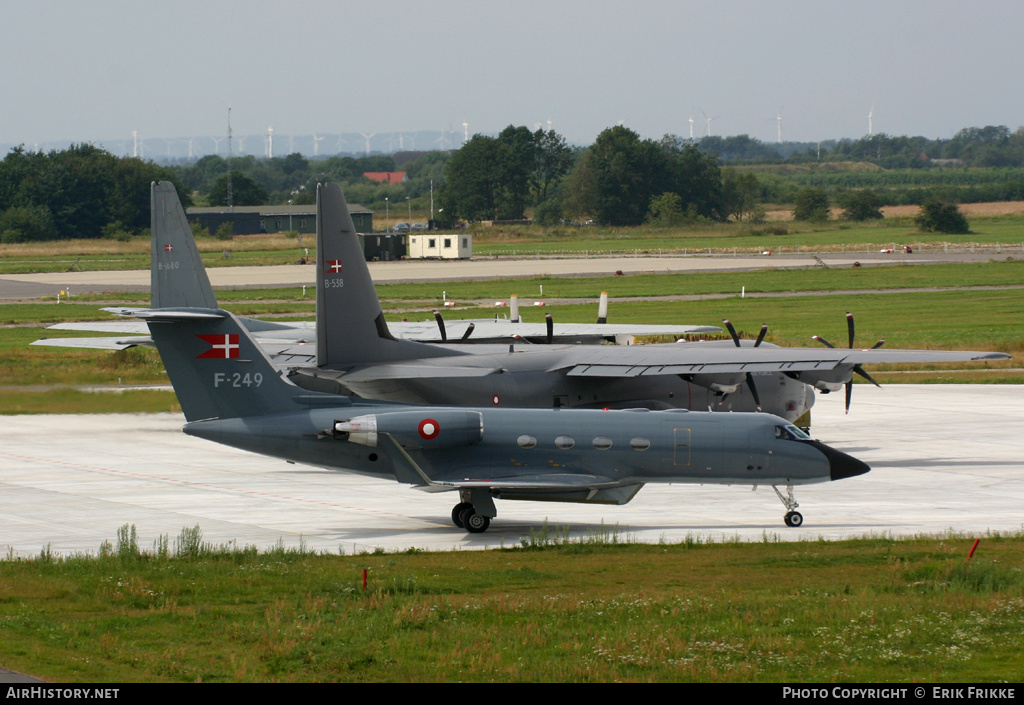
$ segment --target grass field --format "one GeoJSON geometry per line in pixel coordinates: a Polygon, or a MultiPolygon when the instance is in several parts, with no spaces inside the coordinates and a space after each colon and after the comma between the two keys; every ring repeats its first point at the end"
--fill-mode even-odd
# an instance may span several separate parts
{"type": "Polygon", "coordinates": [[[612,531],[575,543],[557,539],[557,529],[505,549],[443,553],[324,555],[281,548],[263,554],[246,547],[203,545],[200,527],[187,528],[175,539],[165,536],[140,552],[134,526],[126,526],[94,556],[0,561],[3,666],[61,682],[381,682],[837,682],[1020,682],[1024,677],[1024,538],[984,536],[974,559],[966,560],[973,540],[958,536],[899,541],[879,537],[838,542],[744,544],[737,542],[636,545],[612,531]]]}
{"type": "MultiPolygon", "coordinates": [[[[845,311],[853,311],[857,325],[857,345],[867,347],[886,337],[888,347],[993,350],[1014,354],[1008,361],[946,365],[873,366],[870,371],[881,382],[953,382],[1024,383],[1024,336],[1019,325],[1024,313],[1024,265],[1022,261],[998,261],[981,264],[903,266],[851,269],[735,272],[583,278],[541,278],[531,280],[382,285],[378,288],[389,320],[430,318],[430,310],[441,307],[440,291],[467,305],[445,310],[446,319],[493,316],[493,301],[506,299],[511,289],[525,296],[543,286],[546,301],[563,299],[588,301],[522,309],[525,320],[542,321],[544,311],[552,314],[556,324],[595,321],[597,295],[604,290],[611,295],[611,322],[719,324],[728,317],[746,337],[755,337],[762,322],[769,324],[768,342],[790,346],[816,345],[809,337],[818,334],[838,345],[846,345],[845,311]],[[737,294],[742,287],[750,294],[744,299],[737,294]],[[756,297],[762,293],[780,294],[772,297],[756,297]]],[[[0,368],[0,413],[55,413],[170,410],[176,407],[172,392],[132,392],[111,396],[59,388],[64,386],[162,384],[167,381],[155,351],[137,347],[122,353],[30,346],[31,341],[44,337],[74,337],[75,333],[46,331],[43,326],[60,321],[110,320],[99,307],[116,303],[146,305],[145,295],[109,295],[85,297],[73,303],[0,304],[0,368]]],[[[297,289],[220,291],[223,306],[239,315],[312,319],[316,306],[297,289]]]]}
{"type": "MultiPolygon", "coordinates": [[[[880,221],[856,224],[833,220],[824,223],[772,222],[763,224],[715,223],[673,228],[637,227],[609,228],[596,227],[472,226],[476,256],[502,255],[559,254],[658,253],[706,251],[751,253],[768,249],[778,253],[801,251],[875,251],[884,247],[910,245],[916,249],[1002,244],[1008,252],[1024,253],[1024,215],[1011,204],[1000,204],[999,215],[969,217],[971,232],[966,235],[944,235],[917,232],[911,215],[895,215],[880,221]]],[[[89,270],[147,269],[149,263],[150,241],[140,236],[130,241],[92,240],[0,245],[0,274],[89,270]]],[[[281,234],[238,236],[226,241],[203,237],[196,241],[206,267],[294,264],[307,248],[315,257],[315,237],[305,235],[301,245],[295,235],[281,234]]]]}

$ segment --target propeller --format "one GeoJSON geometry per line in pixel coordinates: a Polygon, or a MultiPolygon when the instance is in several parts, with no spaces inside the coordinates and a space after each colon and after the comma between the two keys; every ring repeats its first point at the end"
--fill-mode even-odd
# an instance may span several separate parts
{"type": "Polygon", "coordinates": [[[462,341],[467,341],[472,334],[475,329],[475,323],[471,322],[470,323],[467,328],[464,332],[461,338],[462,341]]]}
{"type": "Polygon", "coordinates": [[[546,333],[546,344],[551,344],[553,340],[553,319],[550,313],[545,313],[546,333]]]}
{"type": "MultiPolygon", "coordinates": [[[[745,378],[758,412],[762,409],[758,393],[752,373],[746,372],[745,378]]],[[[736,330],[732,323],[727,319],[723,319],[723,322],[731,336],[736,347],[741,347],[740,339],[736,330]]],[[[763,324],[754,344],[754,347],[759,347],[765,337],[768,328],[767,324],[763,324]]]]}
{"type": "MultiPolygon", "coordinates": [[[[848,347],[853,350],[855,335],[855,325],[853,316],[851,312],[846,313],[848,332],[848,347]]],[[[852,372],[857,374],[873,384],[881,389],[881,385],[868,374],[859,363],[852,367],[852,372]]],[[[848,414],[851,405],[853,380],[851,375],[851,379],[845,383],[845,410],[848,414]]],[[[816,335],[811,338],[830,348],[836,348],[831,343],[822,337],[816,335]]],[[[884,345],[886,341],[883,337],[870,349],[877,349],[884,345]]]]}
{"type": "Polygon", "coordinates": [[[442,342],[446,342],[447,340],[446,329],[444,321],[442,316],[439,311],[434,310],[434,316],[438,326],[442,342]]]}

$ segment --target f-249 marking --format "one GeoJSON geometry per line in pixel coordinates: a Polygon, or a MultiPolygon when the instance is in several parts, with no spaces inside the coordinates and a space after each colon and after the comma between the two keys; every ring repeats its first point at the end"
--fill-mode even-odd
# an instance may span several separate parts
{"type": "Polygon", "coordinates": [[[236,388],[244,388],[261,387],[263,380],[263,375],[258,372],[253,374],[247,373],[235,373],[231,374],[219,373],[215,373],[213,379],[215,388],[223,386],[230,386],[236,388]]]}

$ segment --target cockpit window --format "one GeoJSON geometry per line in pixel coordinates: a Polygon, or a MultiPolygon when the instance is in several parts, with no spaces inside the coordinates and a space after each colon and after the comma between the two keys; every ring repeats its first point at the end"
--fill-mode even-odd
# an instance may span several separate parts
{"type": "Polygon", "coordinates": [[[810,440],[810,436],[794,425],[788,425],[784,426],[775,426],[775,436],[780,439],[787,440],[810,440]]]}

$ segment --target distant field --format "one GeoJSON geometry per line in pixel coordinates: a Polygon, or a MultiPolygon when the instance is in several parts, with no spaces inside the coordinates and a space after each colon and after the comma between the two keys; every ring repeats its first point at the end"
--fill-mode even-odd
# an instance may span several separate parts
{"type": "MultiPolygon", "coordinates": [[[[819,224],[789,222],[747,223],[712,223],[676,228],[632,227],[628,228],[511,226],[471,226],[476,256],[637,253],[646,254],[705,251],[742,253],[751,252],[875,251],[883,247],[910,245],[917,249],[1000,244],[1024,254],[1024,202],[970,204],[962,206],[970,219],[971,234],[954,236],[917,233],[913,220],[915,206],[897,207],[882,221],[854,224],[836,220],[819,224]]],[[[139,238],[128,242],[99,240],[0,245],[0,275],[75,270],[99,271],[149,268],[150,241],[139,238]]],[[[206,267],[275,265],[294,263],[308,250],[315,257],[315,237],[306,235],[301,245],[296,237],[282,234],[251,236],[237,236],[228,241],[202,237],[197,243],[206,267]]]]}

